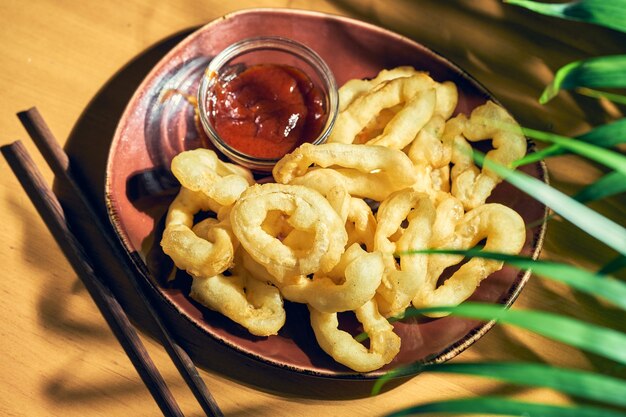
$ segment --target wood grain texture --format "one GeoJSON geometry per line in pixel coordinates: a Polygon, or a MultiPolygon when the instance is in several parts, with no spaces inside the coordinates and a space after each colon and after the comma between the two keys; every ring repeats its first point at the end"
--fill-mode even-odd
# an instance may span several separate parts
{"type": "MultiPolygon", "coordinates": [[[[626,37],[607,30],[540,17],[494,0],[467,1],[351,0],[240,1],[186,0],[163,2],[142,1],[28,1],[7,0],[0,3],[0,145],[22,138],[39,168],[46,165],[14,114],[36,105],[59,140],[70,148],[87,147],[111,134],[127,100],[148,69],[181,37],[177,36],[233,10],[261,6],[289,7],[330,12],[358,18],[404,33],[456,62],[489,88],[522,123],[534,128],[551,129],[564,134],[582,133],[591,126],[623,116],[624,109],[596,100],[564,93],[545,107],[536,102],[543,88],[562,64],[588,56],[622,52],[626,37]]],[[[1,283],[0,354],[3,372],[0,381],[0,416],[155,416],[159,410],[7,165],[0,160],[0,232],[4,243],[0,249],[1,283]]],[[[269,369],[254,368],[230,357],[230,362],[200,371],[226,416],[378,416],[410,404],[469,395],[508,394],[520,399],[565,402],[569,399],[544,389],[514,388],[483,379],[439,374],[422,374],[372,399],[366,395],[367,388],[353,385],[334,386],[335,395],[330,395],[324,381],[293,387],[299,382],[269,369]],[[244,376],[254,369],[254,386],[244,376]]],[[[498,326],[456,360],[502,359],[525,360],[617,373],[612,364],[599,358],[514,328],[498,326]]],[[[561,313],[621,329],[623,314],[558,284],[532,278],[514,307],[534,308],[561,313]]],[[[543,256],[595,268],[611,259],[611,252],[567,223],[555,221],[549,227],[543,256]]],[[[163,349],[146,331],[140,336],[187,416],[201,416],[202,412],[163,349]]],[[[548,162],[553,185],[571,194],[603,173],[597,166],[568,156],[548,162]]],[[[624,224],[624,200],[615,198],[593,205],[598,210],[624,224]]],[[[102,191],[92,184],[93,199],[102,199],[102,191]]],[[[51,184],[53,174],[45,168],[44,177],[51,184]]],[[[222,357],[218,346],[197,348],[215,349],[216,358],[222,357]]]]}

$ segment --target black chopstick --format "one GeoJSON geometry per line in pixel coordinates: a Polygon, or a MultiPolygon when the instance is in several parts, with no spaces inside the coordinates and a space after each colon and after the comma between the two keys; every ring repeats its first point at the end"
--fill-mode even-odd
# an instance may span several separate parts
{"type": "Polygon", "coordinates": [[[144,304],[157,329],[157,335],[181,375],[187,384],[203,410],[209,416],[222,417],[223,413],[208,390],[192,361],[184,350],[174,339],[158,313],[152,299],[145,291],[140,280],[146,279],[140,275],[143,269],[136,267],[135,262],[121,246],[118,240],[111,235],[111,228],[105,225],[89,200],[71,174],[69,158],[54,137],[51,131],[36,108],[32,108],[17,115],[52,170],[57,179],[72,189],[78,199],[81,211],[85,212],[99,231],[98,236],[111,251],[132,284],[135,291],[144,304]]]}
{"type": "Polygon", "coordinates": [[[17,141],[12,144],[2,146],[1,151],[63,252],[81,280],[129,358],[165,416],[182,417],[183,415],[175,400],[122,308],[108,287],[97,278],[91,261],[81,244],[68,227],[63,210],[56,196],[49,187],[21,142],[17,141]]]}

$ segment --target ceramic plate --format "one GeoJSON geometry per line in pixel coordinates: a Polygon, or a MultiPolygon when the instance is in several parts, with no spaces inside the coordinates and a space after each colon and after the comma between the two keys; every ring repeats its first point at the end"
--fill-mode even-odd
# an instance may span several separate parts
{"type": "MultiPolygon", "coordinates": [[[[111,220],[127,251],[139,253],[151,273],[150,282],[167,302],[167,306],[185,317],[205,334],[235,350],[265,363],[302,373],[333,378],[360,379],[374,378],[391,367],[420,360],[440,362],[451,358],[469,346],[486,332],[492,324],[451,317],[436,320],[412,319],[395,325],[402,340],[402,349],[393,362],[380,370],[366,374],[358,374],[335,362],[318,347],[309,324],[307,310],[303,306],[288,304],[288,321],[278,336],[254,337],[237,324],[199,305],[188,297],[190,278],[181,273],[168,285],[166,277],[171,265],[158,246],[163,219],[168,206],[177,190],[168,168],[172,157],[182,151],[203,146],[204,140],[195,119],[191,97],[195,95],[200,75],[211,58],[228,45],[246,37],[272,35],[295,39],[314,49],[330,66],[339,85],[352,78],[372,77],[381,69],[407,64],[428,72],[438,81],[450,80],[456,83],[460,92],[458,111],[466,114],[492,96],[467,74],[452,63],[423,46],[392,32],[361,22],[342,17],[310,12],[278,9],[254,9],[231,14],[210,23],[188,36],[164,57],[147,76],[130,101],[119,123],[110,152],[107,170],[106,197],[111,220]]],[[[473,296],[472,300],[510,305],[517,297],[528,276],[506,267],[484,281],[473,296]]],[[[514,208],[529,223],[544,218],[545,210],[542,205],[507,184],[501,184],[489,199],[514,208]]],[[[537,256],[543,234],[543,226],[528,231],[524,255],[537,256]]],[[[545,170],[539,164],[524,168],[528,174],[544,180],[545,170]]],[[[348,327],[355,319],[344,313],[342,319],[348,327]]]]}

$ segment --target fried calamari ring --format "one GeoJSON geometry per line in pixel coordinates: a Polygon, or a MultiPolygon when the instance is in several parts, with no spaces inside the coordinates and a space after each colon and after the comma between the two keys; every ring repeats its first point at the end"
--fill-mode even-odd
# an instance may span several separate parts
{"type": "Polygon", "coordinates": [[[436,83],[436,88],[437,100],[435,109],[435,113],[447,120],[451,117],[456,109],[458,102],[458,91],[456,85],[450,81],[446,81],[442,83],[436,83]]]}
{"type": "MultiPolygon", "coordinates": [[[[384,128],[382,133],[378,136],[369,140],[366,144],[373,145],[384,146],[395,149],[402,149],[411,143],[419,132],[431,118],[435,112],[436,100],[436,91],[433,87],[418,92],[410,99],[406,100],[405,104],[391,119],[384,128]]],[[[382,88],[380,92],[385,92],[382,88]]]]}
{"type": "Polygon", "coordinates": [[[395,78],[380,84],[368,92],[361,94],[351,102],[339,113],[333,131],[327,141],[342,143],[353,143],[361,131],[368,127],[373,119],[386,109],[402,106],[386,125],[381,135],[370,140],[367,144],[386,146],[397,149],[402,149],[413,141],[415,136],[434,114],[438,114],[446,119],[451,116],[458,102],[458,94],[455,84],[450,82],[437,83],[425,73],[417,72],[411,76],[395,78]]]}
{"type": "MultiPolygon", "coordinates": [[[[524,222],[518,213],[511,209],[500,204],[485,204],[467,212],[456,226],[454,232],[443,239],[439,236],[439,241],[434,248],[443,249],[470,249],[486,238],[485,251],[517,254],[522,248],[525,241],[526,233],[524,222]]],[[[416,296],[413,300],[413,304],[416,308],[443,305],[449,306],[459,304],[471,296],[482,280],[494,272],[502,268],[503,262],[474,257],[463,265],[449,278],[437,288],[438,280],[444,269],[461,261],[463,256],[448,256],[432,255],[429,260],[427,279],[425,285],[421,286],[416,296]]],[[[434,314],[435,318],[446,314],[434,314]]]]}
{"type": "Polygon", "coordinates": [[[489,101],[473,110],[468,121],[459,116],[450,130],[455,134],[461,126],[463,130],[454,136],[452,159],[453,167],[451,172],[452,184],[452,194],[462,201],[466,210],[472,209],[484,203],[495,187],[502,179],[495,173],[487,168],[481,171],[473,164],[472,149],[466,139],[473,142],[488,139],[492,139],[493,150],[488,152],[484,158],[505,166],[522,157],[526,152],[526,140],[514,119],[501,107],[489,101]]]}
{"type": "MultiPolygon", "coordinates": [[[[462,220],[465,213],[462,203],[449,193],[441,192],[435,195],[436,215],[431,238],[429,245],[433,247],[439,247],[454,234],[457,224],[462,220]]],[[[430,255],[433,256],[440,256],[438,255],[430,255]]]]}
{"type": "Polygon", "coordinates": [[[222,207],[202,193],[192,191],[183,187],[175,199],[171,204],[167,215],[161,245],[163,250],[174,262],[177,267],[186,271],[193,276],[214,276],[228,269],[232,264],[235,246],[231,234],[230,225],[226,222],[214,220],[206,231],[206,235],[202,237],[197,236],[192,230],[194,215],[201,211],[219,212],[222,207]]]}
{"type": "Polygon", "coordinates": [[[370,80],[360,79],[353,79],[348,81],[338,90],[339,98],[339,111],[343,111],[347,106],[353,102],[355,98],[367,93],[383,82],[398,78],[410,76],[416,74],[417,70],[415,68],[408,66],[402,66],[391,69],[384,69],[380,71],[376,77],[370,80]]]}
{"type": "Polygon", "coordinates": [[[408,155],[412,162],[416,164],[426,164],[436,168],[444,166],[450,163],[451,157],[451,141],[449,140],[445,144],[443,134],[445,129],[446,121],[442,116],[434,115],[419,133],[415,139],[411,144],[409,148],[408,155]]]}
{"type": "Polygon", "coordinates": [[[371,208],[365,201],[359,198],[351,197],[349,193],[341,186],[337,186],[327,191],[326,198],[345,224],[346,231],[348,235],[348,242],[346,247],[350,247],[354,243],[363,244],[371,253],[373,250],[373,241],[376,228],[376,221],[371,208]]]}
{"type": "Polygon", "coordinates": [[[180,182],[182,186],[191,190],[202,192],[212,199],[223,205],[229,205],[234,203],[244,190],[254,183],[251,172],[247,169],[233,164],[222,162],[213,151],[201,148],[180,153],[173,158],[171,165],[172,172],[180,182]]]}
{"type": "Polygon", "coordinates": [[[378,252],[368,253],[355,243],[345,251],[336,267],[326,275],[315,274],[311,280],[305,276],[301,276],[291,282],[280,287],[281,292],[286,299],[291,301],[308,304],[316,310],[325,313],[331,313],[354,310],[363,305],[373,297],[381,281],[384,269],[382,257],[378,252]]]}
{"type": "Polygon", "coordinates": [[[338,186],[346,188],[351,195],[361,198],[367,198],[378,201],[384,200],[389,194],[397,189],[397,185],[384,176],[377,173],[373,174],[364,174],[352,169],[344,169],[340,168],[336,169],[312,168],[307,173],[300,177],[295,177],[289,184],[304,186],[315,190],[322,194],[326,194],[330,189],[338,186]]]}
{"type": "Polygon", "coordinates": [[[408,149],[408,156],[415,165],[417,174],[419,179],[413,186],[414,189],[431,194],[441,191],[449,191],[450,185],[450,171],[449,164],[451,160],[452,146],[452,139],[444,135],[446,121],[441,115],[434,115],[419,133],[408,149]]]}
{"type": "Polygon", "coordinates": [[[323,168],[332,167],[350,168],[366,174],[374,172],[383,173],[392,181],[399,181],[405,184],[412,182],[411,174],[412,166],[411,161],[403,152],[379,146],[370,146],[334,143],[315,145],[306,142],[289,154],[285,155],[275,166],[273,170],[273,175],[276,181],[282,183],[288,183],[295,177],[304,175],[312,164],[323,168]]]}
{"type": "Polygon", "coordinates": [[[279,282],[287,276],[304,275],[316,272],[327,273],[338,263],[347,241],[347,234],[339,217],[324,197],[317,192],[303,186],[270,183],[255,185],[247,189],[233,207],[229,215],[233,232],[243,247],[253,259],[263,265],[279,282]],[[273,211],[280,211],[286,215],[286,220],[293,229],[310,234],[312,238],[312,245],[303,250],[291,248],[276,237],[268,233],[261,227],[268,214],[273,211]]]}
{"type": "MultiPolygon", "coordinates": [[[[432,91],[424,97],[428,100],[427,106],[419,107],[419,102],[414,99],[422,92],[432,90],[436,87],[435,82],[425,73],[417,73],[411,76],[396,78],[385,82],[369,92],[363,94],[354,100],[342,111],[338,114],[334,128],[329,137],[328,142],[352,143],[360,131],[364,129],[372,119],[384,109],[393,107],[405,102],[403,109],[396,115],[392,121],[401,113],[405,111],[401,118],[406,118],[416,108],[420,109],[418,127],[412,127],[413,135],[409,133],[403,136],[402,141],[406,140],[411,141],[419,130],[428,120],[434,111],[434,107],[436,103],[436,92],[432,91]],[[407,103],[412,103],[408,108],[407,103]]],[[[388,142],[397,145],[398,139],[394,138],[388,142]]],[[[405,146],[394,146],[399,150],[405,146]]]]}
{"type": "Polygon", "coordinates": [[[192,298],[205,306],[222,314],[244,327],[251,333],[257,336],[266,336],[275,335],[284,324],[286,319],[286,313],[283,307],[283,302],[279,290],[270,284],[262,282],[254,278],[242,267],[236,267],[230,276],[219,275],[206,277],[193,277],[190,294],[192,298]]]}
{"type": "Polygon", "coordinates": [[[356,341],[350,334],[338,328],[338,322],[337,313],[322,313],[309,306],[311,324],[320,347],[336,361],[358,372],[368,372],[379,368],[391,362],[400,350],[401,339],[393,332],[393,326],[379,313],[375,299],[371,299],[362,306],[355,310],[356,317],[369,337],[369,348],[356,341]]]}
{"type": "Polygon", "coordinates": [[[382,202],[377,213],[377,227],[374,242],[374,250],[382,252],[386,268],[381,285],[378,290],[376,299],[381,313],[387,317],[401,315],[411,302],[426,279],[427,267],[427,255],[404,253],[411,250],[426,249],[431,236],[433,223],[435,219],[435,209],[428,195],[410,189],[406,189],[394,193],[386,200],[382,202]],[[399,252],[400,266],[396,264],[395,257],[399,252]],[[406,228],[401,227],[405,221],[409,222],[406,228]]]}
{"type": "Polygon", "coordinates": [[[327,196],[331,189],[338,187],[345,189],[350,195],[365,198],[370,198],[380,201],[392,192],[412,185],[416,180],[413,165],[408,157],[401,151],[379,146],[360,145],[333,143],[324,144],[316,146],[308,143],[302,145],[291,153],[284,156],[276,165],[273,170],[274,177],[277,182],[285,184],[302,184],[314,189],[327,196]],[[313,164],[321,168],[309,168],[313,164]],[[333,169],[323,169],[328,167],[333,169]]]}
{"type": "Polygon", "coordinates": [[[363,200],[359,198],[352,197],[350,200],[348,214],[346,220],[346,230],[348,234],[348,247],[355,243],[363,244],[369,252],[374,252],[374,240],[377,224],[375,217],[370,206],[363,200]]]}

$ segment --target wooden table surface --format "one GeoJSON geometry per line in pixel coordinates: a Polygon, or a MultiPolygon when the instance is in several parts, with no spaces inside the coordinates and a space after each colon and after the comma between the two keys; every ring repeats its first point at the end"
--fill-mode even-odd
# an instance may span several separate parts
{"type": "MultiPolygon", "coordinates": [[[[232,11],[253,7],[284,7],[315,10],[358,18],[404,33],[456,62],[491,90],[524,125],[570,135],[583,132],[590,127],[622,116],[623,109],[592,99],[564,93],[544,107],[536,99],[559,67],[573,60],[601,54],[623,53],[626,37],[605,29],[538,16],[495,0],[465,1],[292,0],[235,1],[187,0],[153,2],[146,0],[73,1],[65,0],[0,1],[0,144],[22,139],[40,167],[46,166],[14,114],[36,105],[58,138],[64,143],[79,130],[85,147],[91,140],[83,125],[112,131],[131,90],[116,96],[101,93],[140,53],[175,34],[192,29],[232,11]]],[[[1,235],[0,326],[0,416],[158,416],[159,410],[3,159],[0,184],[1,235]]],[[[344,394],[331,399],[312,383],[300,391],[282,390],[271,371],[257,377],[267,381],[268,390],[211,369],[202,369],[201,374],[227,416],[379,416],[404,406],[429,401],[475,395],[507,395],[519,399],[565,402],[570,400],[547,389],[515,388],[484,379],[440,374],[423,374],[379,396],[356,395],[348,384],[344,394]]],[[[593,356],[512,327],[498,326],[455,360],[526,360],[612,373],[612,365],[593,356]]],[[[609,326],[616,326],[623,317],[558,284],[532,278],[514,308],[535,308],[569,315],[609,326]]],[[[613,253],[566,222],[552,221],[549,226],[542,256],[595,268],[609,261],[613,253]]],[[[548,161],[552,184],[570,194],[603,174],[599,167],[568,156],[548,161]]],[[[198,406],[159,343],[144,335],[143,339],[187,415],[202,415],[198,406]]],[[[623,199],[609,199],[592,207],[624,224],[623,199]]],[[[148,68],[132,73],[130,86],[138,84],[148,68]]],[[[44,174],[51,183],[53,176],[46,167],[44,174]]]]}

